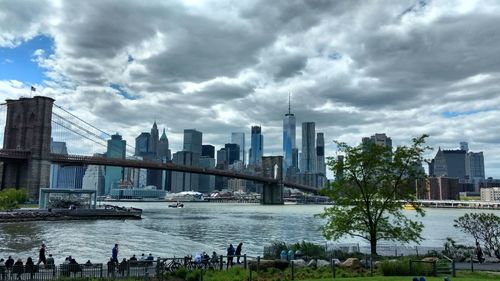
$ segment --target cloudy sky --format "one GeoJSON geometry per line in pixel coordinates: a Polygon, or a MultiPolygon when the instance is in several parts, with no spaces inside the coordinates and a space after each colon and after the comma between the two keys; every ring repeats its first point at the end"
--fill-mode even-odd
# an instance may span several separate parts
{"type": "Polygon", "coordinates": [[[486,176],[500,177],[500,3],[496,1],[420,1],[416,0],[384,1],[200,1],[196,0],[176,1],[48,1],[0,0],[0,98],[5,99],[29,95],[30,84],[37,88],[37,93],[55,98],[57,103],[106,131],[121,133],[130,143],[142,131],[148,131],[153,121],[166,128],[173,152],[182,149],[182,129],[195,128],[203,132],[203,141],[219,147],[230,140],[230,132],[245,131],[249,142],[250,125],[262,125],[266,154],[282,154],[282,119],[287,110],[288,93],[292,92],[292,109],[298,119],[297,141],[300,145],[300,123],[307,121],[315,121],[317,130],[325,133],[326,154],[335,155],[334,139],[356,145],[363,136],[386,132],[396,145],[408,143],[411,138],[426,133],[430,135],[429,144],[434,147],[457,148],[460,141],[468,141],[471,150],[485,152],[486,176]]]}

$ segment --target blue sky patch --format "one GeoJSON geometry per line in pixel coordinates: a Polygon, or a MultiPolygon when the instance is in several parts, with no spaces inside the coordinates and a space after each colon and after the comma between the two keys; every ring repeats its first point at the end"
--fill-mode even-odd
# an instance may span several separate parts
{"type": "Polygon", "coordinates": [[[33,53],[38,49],[44,50],[44,56],[50,56],[53,52],[54,42],[52,38],[45,36],[37,36],[28,41],[26,41],[14,48],[0,48],[0,80],[17,80],[27,84],[40,84],[45,79],[44,70],[38,66],[34,59],[33,53]]]}
{"type": "Polygon", "coordinates": [[[123,89],[119,84],[115,84],[114,83],[110,84],[110,87],[118,91],[119,94],[125,98],[131,100],[136,100],[136,97],[135,97],[124,90],[123,89]]]}
{"type": "Polygon", "coordinates": [[[443,117],[448,118],[452,118],[460,116],[466,116],[476,114],[478,113],[491,111],[491,109],[485,109],[483,110],[472,110],[459,112],[453,111],[446,111],[441,114],[443,117]]]}

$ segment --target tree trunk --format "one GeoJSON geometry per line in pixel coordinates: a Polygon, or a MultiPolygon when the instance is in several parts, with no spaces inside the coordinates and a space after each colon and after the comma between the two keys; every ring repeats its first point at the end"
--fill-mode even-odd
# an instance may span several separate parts
{"type": "Polygon", "coordinates": [[[376,235],[372,233],[371,235],[370,233],[370,240],[371,254],[373,258],[377,256],[377,242],[376,235]]]}

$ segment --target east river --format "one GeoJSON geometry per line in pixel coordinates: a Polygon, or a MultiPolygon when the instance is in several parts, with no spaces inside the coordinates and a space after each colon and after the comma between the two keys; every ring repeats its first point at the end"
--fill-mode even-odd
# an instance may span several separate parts
{"type": "MultiPolygon", "coordinates": [[[[256,256],[262,255],[264,246],[269,245],[272,240],[282,240],[290,243],[304,240],[323,244],[327,242],[323,237],[319,229],[323,222],[314,216],[322,211],[325,206],[315,205],[262,206],[257,204],[199,203],[187,203],[185,208],[168,208],[168,203],[119,203],[120,206],[131,206],[143,209],[143,220],[62,221],[50,222],[31,222],[0,224],[0,259],[9,255],[26,259],[29,255],[37,260],[39,247],[44,242],[47,246],[47,252],[53,255],[57,263],[62,262],[65,256],[72,255],[79,262],[84,262],[89,259],[95,262],[104,262],[110,257],[112,247],[117,242],[120,246],[119,258],[129,257],[133,254],[139,255],[143,253],[164,257],[182,256],[202,251],[224,253],[229,243],[236,245],[243,241],[243,253],[256,256]]],[[[420,245],[436,247],[442,246],[447,236],[461,243],[472,245],[472,239],[453,227],[453,220],[468,212],[486,212],[481,210],[451,209],[426,209],[426,216],[421,219],[425,226],[422,234],[425,239],[420,245]]],[[[347,237],[337,242],[367,244],[361,240],[347,237]]],[[[410,218],[415,215],[415,211],[405,211],[410,218]]],[[[499,215],[500,211],[489,211],[499,215]]]]}

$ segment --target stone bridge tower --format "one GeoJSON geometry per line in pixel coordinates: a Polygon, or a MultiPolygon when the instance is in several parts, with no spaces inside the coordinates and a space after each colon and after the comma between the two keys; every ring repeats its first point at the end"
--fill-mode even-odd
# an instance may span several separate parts
{"type": "Polygon", "coordinates": [[[3,175],[1,188],[13,187],[20,188],[18,187],[27,188],[30,200],[38,200],[40,188],[49,188],[50,164],[49,156],[51,148],[51,131],[52,111],[54,99],[48,97],[38,96],[31,98],[21,98],[18,100],[6,100],[7,106],[7,114],[5,127],[3,148],[30,152],[30,158],[27,160],[11,160],[4,162],[3,175]]]}
{"type": "Polygon", "coordinates": [[[283,156],[266,156],[262,158],[262,162],[263,176],[274,179],[278,181],[277,183],[267,183],[263,185],[261,203],[265,205],[279,205],[284,204],[283,193],[284,186],[283,183],[283,156]]]}

